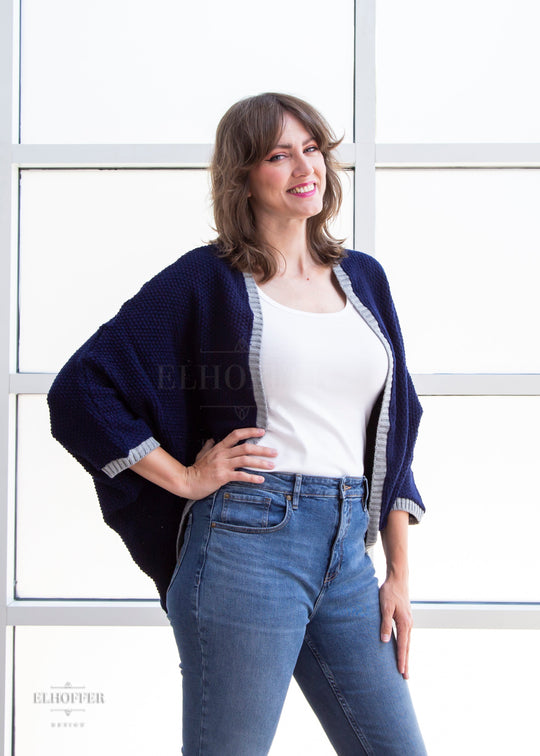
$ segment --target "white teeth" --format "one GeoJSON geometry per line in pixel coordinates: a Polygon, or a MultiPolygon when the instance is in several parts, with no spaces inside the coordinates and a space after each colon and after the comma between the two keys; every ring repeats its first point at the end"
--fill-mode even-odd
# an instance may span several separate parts
{"type": "Polygon", "coordinates": [[[310,192],[314,190],[315,189],[315,185],[314,183],[310,183],[301,187],[297,187],[290,190],[289,189],[290,193],[301,194],[310,192]]]}

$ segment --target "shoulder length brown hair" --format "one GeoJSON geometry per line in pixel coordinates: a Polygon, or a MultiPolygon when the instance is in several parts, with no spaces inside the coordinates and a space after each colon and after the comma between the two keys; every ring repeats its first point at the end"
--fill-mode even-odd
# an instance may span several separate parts
{"type": "Polygon", "coordinates": [[[285,112],[289,113],[298,119],[315,140],[324,158],[326,169],[326,186],[321,213],[307,219],[307,240],[312,257],[321,264],[335,264],[345,256],[342,240],[334,239],[327,225],[339,213],[342,197],[342,190],[338,172],[340,167],[332,152],[340,142],[326,121],[315,108],[299,98],[281,93],[265,93],[238,101],[227,111],[218,125],[213,155],[210,167],[212,197],[215,225],[218,235],[214,241],[220,248],[221,254],[239,271],[262,271],[264,282],[274,276],[278,270],[276,255],[278,251],[263,242],[258,235],[254,215],[250,205],[248,176],[251,169],[262,161],[274,147],[282,131],[285,112]]]}

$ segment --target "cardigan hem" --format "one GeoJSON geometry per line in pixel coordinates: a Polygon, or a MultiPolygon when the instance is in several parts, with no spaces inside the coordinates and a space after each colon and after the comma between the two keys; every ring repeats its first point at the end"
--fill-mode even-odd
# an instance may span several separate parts
{"type": "Polygon", "coordinates": [[[424,514],[424,510],[414,501],[406,498],[397,498],[391,510],[402,511],[408,512],[410,516],[409,521],[412,525],[420,522],[424,514]]]}
{"type": "Polygon", "coordinates": [[[334,271],[341,287],[359,314],[380,340],[385,348],[388,359],[388,370],[384,388],[375,441],[374,458],[368,503],[370,516],[366,541],[367,545],[373,545],[377,540],[380,524],[383,494],[383,487],[387,472],[387,459],[386,455],[390,422],[389,411],[391,399],[394,369],[394,360],[391,346],[383,334],[378,322],[368,307],[364,305],[355,292],[350,278],[341,265],[336,265],[334,271]]]}
{"type": "MultiPolygon", "coordinates": [[[[261,305],[255,281],[251,273],[243,272],[244,280],[248,296],[249,305],[253,313],[253,321],[251,339],[249,347],[249,364],[257,413],[257,426],[266,429],[268,424],[268,410],[262,378],[261,364],[262,334],[263,325],[261,305]]],[[[247,441],[257,444],[263,440],[259,437],[247,441]]]]}
{"type": "Polygon", "coordinates": [[[119,473],[128,468],[145,457],[149,453],[161,445],[152,436],[133,449],[130,450],[127,457],[117,459],[110,462],[101,469],[109,478],[113,478],[119,473]]]}

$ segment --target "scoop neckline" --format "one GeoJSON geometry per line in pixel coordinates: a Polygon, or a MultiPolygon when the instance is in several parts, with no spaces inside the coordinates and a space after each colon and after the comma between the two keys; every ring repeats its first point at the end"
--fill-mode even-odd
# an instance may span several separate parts
{"type": "Polygon", "coordinates": [[[347,297],[345,304],[340,310],[328,312],[317,312],[302,310],[284,305],[271,297],[258,286],[258,284],[255,284],[260,297],[277,308],[288,312],[318,317],[338,316],[343,314],[347,310],[350,305],[349,299],[347,297]]]}

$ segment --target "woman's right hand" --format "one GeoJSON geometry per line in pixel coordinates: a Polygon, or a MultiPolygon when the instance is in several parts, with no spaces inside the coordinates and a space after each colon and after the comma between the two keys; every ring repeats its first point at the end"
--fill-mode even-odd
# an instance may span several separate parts
{"type": "Polygon", "coordinates": [[[274,463],[269,458],[275,457],[278,453],[275,449],[251,443],[238,443],[250,438],[264,436],[264,429],[258,428],[240,428],[234,430],[217,444],[211,439],[207,440],[199,452],[193,465],[185,468],[185,492],[181,494],[187,498],[196,500],[206,497],[228,482],[233,481],[260,483],[264,481],[264,477],[259,473],[235,469],[241,467],[258,467],[270,470],[274,468],[274,463]]]}
{"type": "Polygon", "coordinates": [[[196,458],[195,462],[190,468],[183,465],[161,447],[156,448],[132,466],[131,470],[175,495],[190,499],[199,499],[207,496],[229,481],[238,481],[259,483],[264,481],[264,477],[260,474],[237,470],[238,467],[255,466],[270,470],[275,466],[269,458],[277,456],[277,450],[251,443],[237,443],[246,439],[263,436],[265,431],[260,428],[241,428],[233,431],[217,444],[211,439],[206,441],[196,458]]]}

